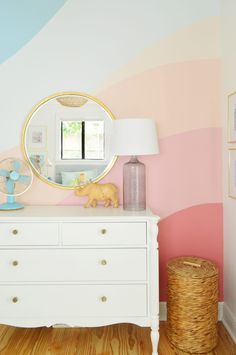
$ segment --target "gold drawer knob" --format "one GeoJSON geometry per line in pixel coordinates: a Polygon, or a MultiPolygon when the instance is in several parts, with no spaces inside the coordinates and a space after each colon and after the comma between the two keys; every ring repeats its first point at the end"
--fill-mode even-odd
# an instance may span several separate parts
{"type": "Polygon", "coordinates": [[[107,231],[106,229],[101,229],[101,234],[104,235],[108,232],[107,231]]]}
{"type": "Polygon", "coordinates": [[[13,303],[17,303],[18,301],[18,297],[13,297],[12,300],[13,303]]]}
{"type": "Polygon", "coordinates": [[[14,260],[12,263],[13,266],[16,266],[20,263],[16,260],[14,260]]]}
{"type": "Polygon", "coordinates": [[[17,229],[13,229],[12,232],[13,235],[17,235],[18,234],[18,230],[17,229]]]}
{"type": "Polygon", "coordinates": [[[101,259],[101,265],[105,265],[103,266],[107,265],[107,260],[103,259],[102,261],[101,259]]]}
{"type": "Polygon", "coordinates": [[[106,296],[102,296],[101,299],[102,302],[107,302],[107,297],[106,296]]]}

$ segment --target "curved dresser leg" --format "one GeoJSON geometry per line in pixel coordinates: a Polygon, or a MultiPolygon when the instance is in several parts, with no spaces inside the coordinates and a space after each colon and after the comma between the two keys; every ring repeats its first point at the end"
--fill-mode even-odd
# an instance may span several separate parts
{"type": "Polygon", "coordinates": [[[152,319],[151,329],[151,333],[152,351],[152,355],[158,355],[158,351],[159,335],[159,321],[157,317],[156,319],[152,319]]]}

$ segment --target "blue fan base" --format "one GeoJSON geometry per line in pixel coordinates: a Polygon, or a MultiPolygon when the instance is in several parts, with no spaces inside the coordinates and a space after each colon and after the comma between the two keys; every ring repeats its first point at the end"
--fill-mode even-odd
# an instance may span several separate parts
{"type": "Polygon", "coordinates": [[[5,202],[7,203],[0,204],[0,210],[5,210],[5,211],[9,210],[7,211],[12,210],[16,210],[24,208],[24,205],[21,204],[16,202],[11,202],[13,203],[5,202]]]}

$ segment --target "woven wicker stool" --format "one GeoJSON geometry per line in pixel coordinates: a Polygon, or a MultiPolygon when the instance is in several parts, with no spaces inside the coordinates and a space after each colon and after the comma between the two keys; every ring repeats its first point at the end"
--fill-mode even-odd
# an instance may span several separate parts
{"type": "Polygon", "coordinates": [[[216,265],[210,261],[194,257],[181,257],[171,260],[168,264],[168,291],[167,314],[167,335],[170,342],[176,347],[186,352],[193,353],[202,353],[210,351],[216,346],[217,342],[218,299],[218,269],[216,265]]]}

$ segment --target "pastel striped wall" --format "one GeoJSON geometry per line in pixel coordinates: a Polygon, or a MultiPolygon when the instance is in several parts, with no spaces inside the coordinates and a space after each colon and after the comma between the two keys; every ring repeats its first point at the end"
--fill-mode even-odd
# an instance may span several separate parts
{"type": "MultiPolygon", "coordinates": [[[[220,36],[219,5],[218,0],[170,0],[108,1],[77,0],[55,1],[50,21],[45,8],[41,7],[46,19],[37,32],[34,27],[30,41],[22,43],[23,47],[16,46],[11,56],[5,52],[5,59],[0,66],[0,89],[1,95],[0,116],[1,124],[0,141],[1,157],[13,155],[21,156],[20,137],[22,125],[32,106],[42,98],[54,92],[72,90],[88,92],[103,101],[117,117],[152,117],[156,120],[159,134],[161,155],[143,158],[147,166],[147,193],[148,205],[161,216],[159,240],[160,244],[161,300],[166,300],[166,264],[169,258],[179,255],[193,254],[211,259],[217,262],[221,270],[220,299],[223,299],[222,274],[223,262],[221,133],[222,127],[220,106],[221,72],[219,41],[220,36]]],[[[84,201],[77,199],[72,192],[60,190],[46,185],[35,178],[33,186],[21,199],[27,204],[80,204],[84,201]]],[[[114,181],[119,187],[121,193],[122,179],[122,164],[126,159],[121,157],[104,181],[114,181]]],[[[29,27],[33,18],[28,12],[27,16],[29,27]]],[[[8,9],[4,9],[6,18],[10,16],[8,9]]]]}

